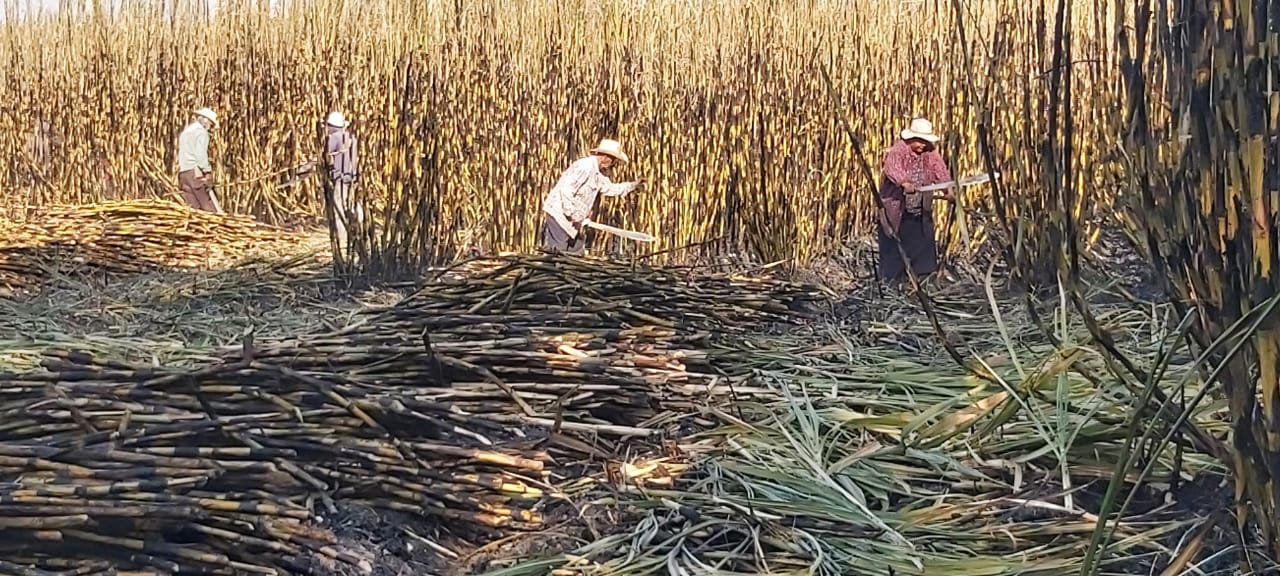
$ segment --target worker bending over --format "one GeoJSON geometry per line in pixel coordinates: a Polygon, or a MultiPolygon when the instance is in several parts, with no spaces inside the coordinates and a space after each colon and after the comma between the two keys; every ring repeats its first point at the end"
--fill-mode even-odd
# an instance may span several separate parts
{"type": "Polygon", "coordinates": [[[604,139],[589,155],[572,163],[543,201],[544,223],[542,234],[542,249],[555,253],[581,255],[585,249],[583,229],[598,196],[615,197],[625,195],[641,186],[643,181],[613,183],[610,177],[616,165],[625,163],[629,160],[615,140],[604,139]]]}

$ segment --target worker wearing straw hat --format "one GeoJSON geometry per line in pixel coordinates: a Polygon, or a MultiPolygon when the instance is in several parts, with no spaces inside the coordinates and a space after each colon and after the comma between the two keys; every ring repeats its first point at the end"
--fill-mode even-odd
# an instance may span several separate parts
{"type": "Polygon", "coordinates": [[[211,212],[222,212],[213,197],[212,188],[212,170],[208,156],[209,130],[218,127],[217,114],[207,106],[193,111],[194,118],[184,129],[179,136],[178,149],[178,176],[180,192],[185,202],[193,208],[211,212]]]}
{"type": "Polygon", "coordinates": [[[327,133],[326,156],[329,168],[329,178],[332,185],[326,208],[327,213],[332,219],[340,249],[345,250],[347,246],[348,230],[349,224],[363,222],[363,209],[354,203],[352,193],[359,176],[358,159],[358,143],[356,138],[348,129],[350,123],[340,111],[332,111],[325,120],[327,133]]]}
{"type": "MultiPolygon", "coordinates": [[[[922,187],[952,181],[951,173],[936,148],[940,139],[928,119],[915,117],[886,155],[879,193],[883,208],[879,215],[880,224],[878,234],[880,275],[884,279],[896,282],[906,278],[906,265],[898,248],[900,243],[915,274],[923,277],[938,270],[938,260],[932,208],[932,192],[918,190],[922,187]]],[[[945,199],[953,198],[949,189],[942,194],[945,199]]]]}
{"type": "Polygon", "coordinates": [[[541,243],[544,250],[556,253],[579,255],[584,252],[583,225],[589,216],[598,196],[615,197],[625,195],[642,185],[643,181],[615,183],[610,179],[615,167],[628,162],[628,158],[616,140],[604,139],[584,157],[572,163],[545,197],[542,207],[544,218],[541,243]]]}

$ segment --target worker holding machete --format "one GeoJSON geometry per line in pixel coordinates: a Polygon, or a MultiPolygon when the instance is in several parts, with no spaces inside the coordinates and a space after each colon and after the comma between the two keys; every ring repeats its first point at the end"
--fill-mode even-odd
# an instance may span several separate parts
{"type": "Polygon", "coordinates": [[[544,214],[544,224],[542,234],[542,248],[550,252],[577,255],[583,254],[585,247],[584,228],[597,197],[602,194],[607,197],[616,197],[624,195],[643,185],[643,180],[615,184],[610,177],[616,164],[624,164],[629,160],[616,140],[604,139],[589,155],[572,163],[545,198],[542,207],[544,214]]]}
{"type": "MultiPolygon", "coordinates": [[[[886,155],[879,193],[883,208],[879,215],[878,241],[880,274],[883,279],[896,282],[906,278],[906,265],[896,244],[900,243],[916,276],[927,276],[939,268],[932,207],[933,190],[920,190],[951,181],[951,173],[935,145],[940,139],[927,119],[915,118],[886,155]]],[[[944,188],[942,194],[943,199],[954,200],[954,194],[950,188],[944,188]]]]}

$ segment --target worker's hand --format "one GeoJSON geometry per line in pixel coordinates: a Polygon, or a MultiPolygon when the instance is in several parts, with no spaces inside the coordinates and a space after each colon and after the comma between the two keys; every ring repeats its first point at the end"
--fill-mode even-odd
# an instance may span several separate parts
{"type": "Polygon", "coordinates": [[[912,182],[909,181],[902,184],[902,187],[906,193],[913,193],[917,191],[917,186],[912,182]]]}

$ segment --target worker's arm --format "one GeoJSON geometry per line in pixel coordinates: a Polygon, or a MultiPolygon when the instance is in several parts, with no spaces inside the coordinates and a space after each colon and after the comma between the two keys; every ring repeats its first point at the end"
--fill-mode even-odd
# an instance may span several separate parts
{"type": "Polygon", "coordinates": [[[347,170],[351,177],[352,181],[357,180],[359,175],[358,152],[358,140],[355,136],[348,134],[349,147],[348,148],[348,165],[347,170]]]}
{"type": "Polygon", "coordinates": [[[196,164],[204,174],[208,174],[212,172],[208,154],[209,137],[207,133],[201,133],[196,136],[195,156],[196,164]]]}
{"type": "Polygon", "coordinates": [[[902,215],[902,207],[903,203],[899,196],[882,194],[878,192],[883,209],[878,211],[881,225],[888,236],[892,238],[897,238],[897,231],[901,223],[902,215]]]}
{"type": "MultiPolygon", "coordinates": [[[[935,148],[926,153],[925,159],[925,164],[926,172],[931,182],[935,184],[953,181],[954,179],[945,161],[939,152],[935,148]]],[[[954,188],[949,188],[942,191],[942,197],[949,200],[953,199],[954,195],[954,188]]]]}
{"type": "Polygon", "coordinates": [[[603,183],[600,193],[607,197],[615,197],[622,196],[636,189],[642,185],[643,180],[630,182],[615,183],[606,177],[600,176],[603,183]]]}
{"type": "Polygon", "coordinates": [[[906,165],[906,154],[912,153],[909,149],[901,148],[896,144],[885,157],[883,172],[892,182],[902,187],[905,191],[910,192],[915,190],[916,186],[912,181],[906,165]]]}

